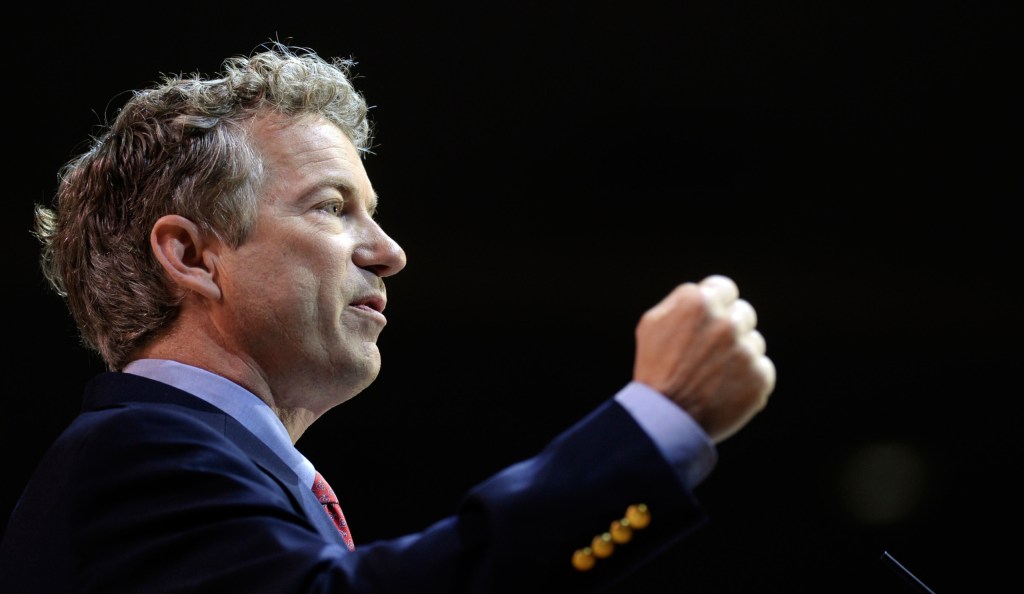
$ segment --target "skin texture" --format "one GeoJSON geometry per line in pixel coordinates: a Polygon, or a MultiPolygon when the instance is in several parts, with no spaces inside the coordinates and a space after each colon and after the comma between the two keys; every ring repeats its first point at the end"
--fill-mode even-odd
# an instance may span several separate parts
{"type": "Polygon", "coordinates": [[[254,122],[254,142],[262,151],[268,171],[255,231],[235,250],[210,235],[204,235],[189,220],[172,215],[160,219],[151,233],[151,246],[171,280],[186,293],[182,311],[172,330],[141,353],[139,357],[171,357],[223,375],[250,390],[269,404],[283,420],[294,442],[324,412],[358,394],[376,378],[381,364],[376,341],[386,322],[384,278],[400,271],[406,264],[406,254],[372,219],[377,199],[355,146],[337,127],[323,119],[290,120],[268,115],[254,122]]]}

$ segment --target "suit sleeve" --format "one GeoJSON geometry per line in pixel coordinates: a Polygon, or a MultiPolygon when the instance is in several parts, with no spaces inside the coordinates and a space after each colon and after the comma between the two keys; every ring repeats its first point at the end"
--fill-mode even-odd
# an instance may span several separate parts
{"type": "Polygon", "coordinates": [[[463,512],[468,556],[473,559],[470,592],[513,592],[536,591],[539,585],[561,593],[599,591],[621,580],[707,521],[705,513],[691,492],[684,489],[678,477],[643,430],[619,404],[610,401],[557,438],[537,456],[506,469],[474,489],[467,499],[463,512]],[[630,542],[616,546],[609,557],[598,559],[589,571],[576,570],[571,563],[574,551],[589,546],[593,538],[609,530],[610,524],[623,517],[628,506],[643,503],[650,511],[650,523],[641,530],[634,530],[630,542]]]}

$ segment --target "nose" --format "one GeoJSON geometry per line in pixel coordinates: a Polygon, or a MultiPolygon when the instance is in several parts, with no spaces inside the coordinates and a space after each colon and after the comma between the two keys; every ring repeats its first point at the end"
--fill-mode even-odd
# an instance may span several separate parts
{"type": "Polygon", "coordinates": [[[406,254],[399,244],[383,231],[377,222],[371,219],[367,228],[365,238],[356,249],[353,255],[353,259],[357,266],[371,271],[379,277],[388,277],[398,273],[406,266],[406,254]]]}

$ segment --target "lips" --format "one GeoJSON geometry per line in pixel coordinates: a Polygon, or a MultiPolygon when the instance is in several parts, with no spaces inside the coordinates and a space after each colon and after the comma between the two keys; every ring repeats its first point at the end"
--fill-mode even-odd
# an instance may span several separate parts
{"type": "Polygon", "coordinates": [[[386,299],[380,295],[369,295],[358,298],[350,303],[351,306],[370,309],[379,313],[382,313],[386,305],[386,299]]]}

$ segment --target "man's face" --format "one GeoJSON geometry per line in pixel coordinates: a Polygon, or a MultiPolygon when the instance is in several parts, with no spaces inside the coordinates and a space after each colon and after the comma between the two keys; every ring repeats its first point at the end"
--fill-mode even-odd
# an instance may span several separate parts
{"type": "Polygon", "coordinates": [[[376,341],[387,320],[382,313],[385,302],[383,278],[395,274],[405,266],[405,253],[373,220],[377,198],[356,149],[345,134],[324,119],[297,122],[269,116],[254,124],[254,140],[266,163],[266,180],[255,230],[242,245],[224,255],[221,282],[227,316],[219,319],[232,326],[221,334],[238,343],[230,347],[268,383],[279,406],[306,407],[318,414],[358,393],[375,379],[381,363],[376,341]]]}

